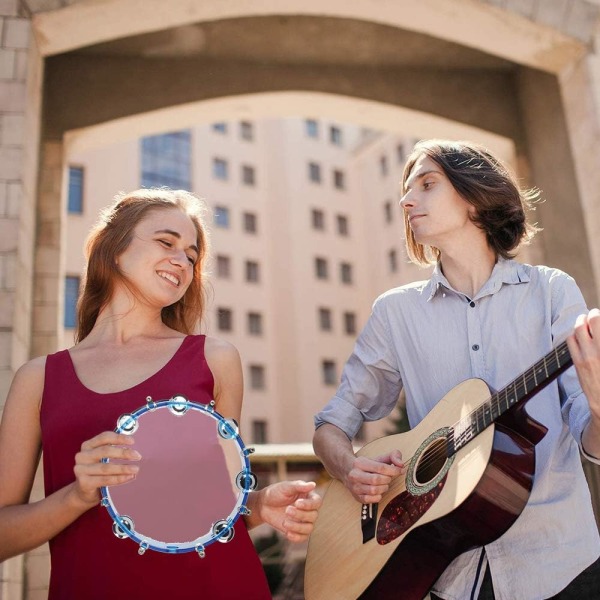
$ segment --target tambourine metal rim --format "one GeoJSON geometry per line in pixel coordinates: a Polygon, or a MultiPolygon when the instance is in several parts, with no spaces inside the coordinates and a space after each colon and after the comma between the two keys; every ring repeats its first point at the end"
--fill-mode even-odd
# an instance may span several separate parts
{"type": "MultiPolygon", "coordinates": [[[[251,471],[248,457],[255,449],[245,446],[240,436],[235,422],[227,419],[214,409],[214,401],[206,405],[193,402],[182,396],[175,396],[171,399],[157,401],[147,398],[147,404],[133,412],[120,417],[115,432],[130,435],[136,430],[138,418],[147,412],[162,408],[170,408],[174,414],[182,415],[189,410],[199,411],[211,417],[215,420],[219,434],[225,439],[232,439],[237,446],[241,462],[241,469],[236,479],[239,494],[236,502],[229,515],[213,524],[212,530],[194,540],[182,542],[165,542],[146,536],[135,530],[135,525],[128,516],[118,514],[113,505],[109,487],[105,486],[101,487],[101,505],[105,507],[113,520],[113,528],[119,528],[114,534],[121,538],[128,537],[139,544],[138,554],[142,554],[148,549],[164,553],[178,554],[195,551],[203,558],[206,547],[216,542],[226,542],[233,538],[233,526],[240,516],[250,514],[246,504],[249,493],[256,487],[256,478],[251,471]]],[[[102,462],[109,462],[109,459],[102,459],[102,462]]]]}

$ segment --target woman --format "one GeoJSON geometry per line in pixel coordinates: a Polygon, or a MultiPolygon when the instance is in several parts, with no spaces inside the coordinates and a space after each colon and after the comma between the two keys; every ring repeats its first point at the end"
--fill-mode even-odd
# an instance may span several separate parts
{"type": "Polygon", "coordinates": [[[215,399],[217,411],[227,418],[240,420],[242,397],[242,371],[238,353],[230,343],[193,333],[203,314],[205,285],[203,269],[209,246],[202,219],[203,206],[190,192],[142,189],[118,198],[103,214],[87,240],[87,274],[78,307],[77,344],[70,349],[30,361],[18,370],[7,398],[0,431],[0,560],[31,550],[49,540],[52,564],[49,599],[140,598],[269,598],[268,586],[246,530],[265,521],[294,541],[303,541],[311,531],[320,501],[311,482],[281,482],[249,495],[250,515],[236,522],[234,539],[226,544],[212,544],[203,561],[194,552],[175,556],[151,551],[138,557],[135,546],[114,537],[108,512],[100,506],[100,487],[124,484],[137,476],[141,456],[131,448],[133,437],[113,432],[117,417],[144,405],[147,395],[159,400],[177,393],[201,403],[215,399]],[[43,449],[46,497],[37,503],[27,503],[38,462],[43,449]]]}

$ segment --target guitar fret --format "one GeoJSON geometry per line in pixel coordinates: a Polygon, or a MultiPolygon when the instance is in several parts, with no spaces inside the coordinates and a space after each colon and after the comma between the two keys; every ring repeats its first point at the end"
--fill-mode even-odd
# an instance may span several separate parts
{"type": "Polygon", "coordinates": [[[508,385],[506,389],[507,391],[507,408],[509,408],[513,405],[514,401],[514,387],[515,385],[513,381],[512,383],[508,385]],[[510,389],[511,388],[511,386],[513,388],[511,393],[510,389]]]}
{"type": "Polygon", "coordinates": [[[493,420],[491,417],[490,407],[489,403],[485,403],[484,408],[485,423],[485,427],[489,426],[493,420]]]}
{"type": "Polygon", "coordinates": [[[566,341],[563,342],[504,388],[491,396],[488,400],[479,406],[471,413],[456,423],[452,432],[452,440],[448,442],[448,455],[451,456],[491,424],[505,412],[530,395],[546,385],[572,364],[571,358],[566,341]]]}
{"type": "Polygon", "coordinates": [[[484,415],[481,409],[481,407],[479,407],[475,412],[475,424],[476,432],[480,432],[481,431],[485,428],[484,415]]]}

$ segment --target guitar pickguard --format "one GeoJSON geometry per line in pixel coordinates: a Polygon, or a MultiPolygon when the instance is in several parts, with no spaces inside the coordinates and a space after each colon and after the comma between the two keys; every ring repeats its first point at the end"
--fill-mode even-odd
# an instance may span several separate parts
{"type": "Polygon", "coordinates": [[[420,519],[434,503],[440,494],[445,484],[446,476],[444,476],[437,485],[427,492],[418,496],[414,496],[406,491],[393,498],[383,511],[377,526],[377,540],[380,545],[388,544],[402,535],[420,519]]]}

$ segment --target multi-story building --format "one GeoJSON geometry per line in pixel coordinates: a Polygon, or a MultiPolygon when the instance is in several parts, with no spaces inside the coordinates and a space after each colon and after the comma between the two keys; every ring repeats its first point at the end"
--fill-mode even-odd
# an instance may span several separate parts
{"type": "MultiPolygon", "coordinates": [[[[404,161],[415,140],[311,118],[220,123],[123,143],[69,157],[68,242],[64,345],[71,344],[79,279],[83,266],[82,242],[99,211],[119,189],[129,191],[142,186],[161,186],[190,189],[206,199],[212,249],[211,272],[211,297],[201,330],[232,342],[240,351],[244,367],[245,397],[241,431],[251,444],[309,442],[313,434],[313,416],[336,390],[344,363],[377,295],[394,286],[426,277],[428,273],[409,264],[404,251],[402,218],[399,208],[399,184],[404,161]]],[[[364,442],[389,430],[390,422],[369,423],[359,436],[364,442]]]]}

